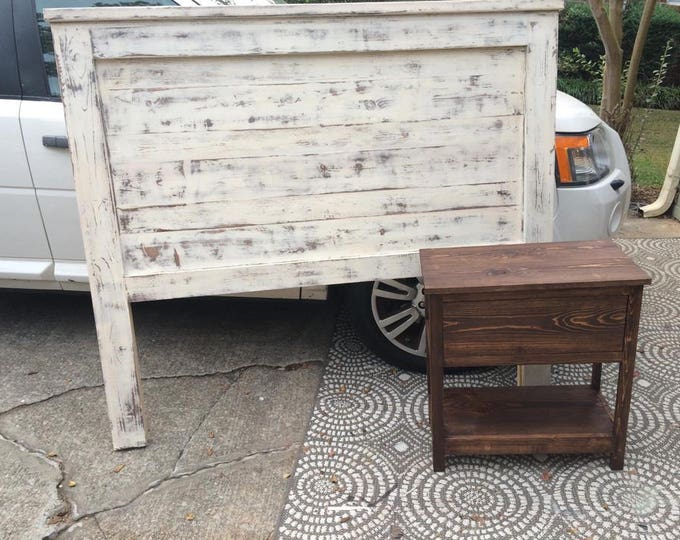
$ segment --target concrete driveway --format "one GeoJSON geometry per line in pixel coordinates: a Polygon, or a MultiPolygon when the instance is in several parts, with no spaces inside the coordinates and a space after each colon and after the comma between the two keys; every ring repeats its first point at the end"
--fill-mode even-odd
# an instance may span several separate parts
{"type": "Polygon", "coordinates": [[[217,537],[266,538],[272,533],[284,502],[287,484],[302,442],[328,350],[334,316],[328,303],[272,301],[209,298],[136,305],[134,310],[150,429],[150,443],[145,449],[117,452],[112,451],[89,295],[81,294],[34,293],[0,290],[0,536],[6,538],[131,538],[200,538],[217,537]]]}

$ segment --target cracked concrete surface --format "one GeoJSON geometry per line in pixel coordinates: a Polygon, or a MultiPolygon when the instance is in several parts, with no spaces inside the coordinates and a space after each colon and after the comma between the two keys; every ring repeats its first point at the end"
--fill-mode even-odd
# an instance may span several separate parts
{"type": "Polygon", "coordinates": [[[85,389],[3,415],[0,419],[0,433],[13,440],[57,454],[56,458],[64,464],[65,482],[75,481],[77,486],[65,487],[67,499],[72,502],[72,516],[75,520],[83,515],[120,505],[142,492],[153,482],[170,475],[184,446],[213,403],[224,390],[227,382],[223,375],[209,378],[145,381],[145,390],[150,426],[150,444],[141,451],[115,452],[109,444],[110,434],[103,389],[85,389]],[[118,474],[113,471],[120,464],[126,465],[118,474]]]}
{"type": "Polygon", "coordinates": [[[147,531],[145,538],[165,539],[170,538],[238,538],[249,539],[270,537],[284,501],[287,478],[295,463],[298,449],[287,449],[262,455],[256,454],[246,459],[202,470],[190,476],[170,480],[149,491],[126,507],[102,513],[96,517],[107,539],[123,539],[137,536],[140,529],[147,531]]]}
{"type": "Polygon", "coordinates": [[[302,441],[327,352],[334,319],[332,307],[324,303],[270,302],[212,298],[135,305],[135,315],[149,424],[149,443],[147,448],[121,452],[112,451],[89,296],[0,291],[0,508],[0,536],[77,538],[180,537],[266,537],[273,529],[284,499],[286,485],[302,441]]]}
{"type": "MultiPolygon", "coordinates": [[[[220,298],[202,298],[133,304],[133,308],[142,375],[146,378],[168,377],[180,375],[201,375],[226,372],[254,364],[283,365],[319,360],[327,351],[323,349],[330,333],[327,322],[329,310],[323,302],[264,301],[220,298]]],[[[0,350],[3,372],[0,381],[0,413],[22,404],[32,403],[78,387],[102,385],[94,323],[89,294],[52,293],[47,291],[23,292],[0,290],[0,350]]]]}
{"type": "Polygon", "coordinates": [[[96,517],[87,517],[77,522],[69,528],[62,531],[59,535],[60,540],[84,539],[93,540],[107,540],[107,538],[99,526],[96,517]]]}
{"type": "Polygon", "coordinates": [[[61,479],[61,473],[58,466],[39,454],[31,452],[17,444],[0,438],[0,509],[0,530],[4,538],[32,538],[44,536],[51,532],[52,526],[48,524],[49,518],[62,510],[63,504],[57,493],[56,487],[61,479]],[[15,508],[21,508],[20,512],[10,511],[15,508]]]}
{"type": "Polygon", "coordinates": [[[244,371],[232,391],[222,394],[209,415],[189,441],[175,468],[175,473],[181,474],[194,469],[204,463],[228,461],[252,452],[262,452],[268,449],[290,447],[304,437],[308,415],[300,415],[297,410],[298,404],[309,404],[310,411],[321,373],[321,364],[316,364],[292,371],[271,370],[255,368],[244,371]],[[246,409],[249,415],[234,415],[233,410],[246,409]],[[253,429],[252,419],[258,419],[257,429],[253,429]],[[274,416],[270,411],[278,411],[274,416]],[[316,375],[310,378],[310,372],[316,375]]]}

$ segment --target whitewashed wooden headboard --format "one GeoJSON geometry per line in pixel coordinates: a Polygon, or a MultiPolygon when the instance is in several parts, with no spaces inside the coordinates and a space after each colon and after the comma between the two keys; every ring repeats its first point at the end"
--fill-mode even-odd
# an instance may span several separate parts
{"type": "Polygon", "coordinates": [[[419,275],[418,249],[425,247],[551,240],[554,193],[553,157],[557,14],[562,0],[460,0],[456,1],[206,8],[112,8],[45,10],[53,32],[92,292],[115,448],[145,445],[135,339],[129,303],[133,301],[240,292],[419,275]]]}

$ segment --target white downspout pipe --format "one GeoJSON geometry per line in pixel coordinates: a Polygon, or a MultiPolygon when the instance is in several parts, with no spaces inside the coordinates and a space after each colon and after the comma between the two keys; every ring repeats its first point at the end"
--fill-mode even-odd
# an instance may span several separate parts
{"type": "Polygon", "coordinates": [[[655,217],[661,215],[666,212],[673,202],[680,180],[680,126],[679,126],[664,182],[662,188],[656,201],[639,209],[644,217],[655,217]]]}

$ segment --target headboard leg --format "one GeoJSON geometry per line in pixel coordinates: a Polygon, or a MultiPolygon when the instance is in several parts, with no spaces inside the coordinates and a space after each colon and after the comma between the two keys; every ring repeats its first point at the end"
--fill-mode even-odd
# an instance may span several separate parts
{"type": "Polygon", "coordinates": [[[117,450],[146,446],[146,436],[142,389],[134,327],[130,305],[126,298],[121,298],[119,302],[109,304],[104,308],[101,295],[92,294],[93,301],[108,412],[111,423],[113,448],[117,450]]]}

